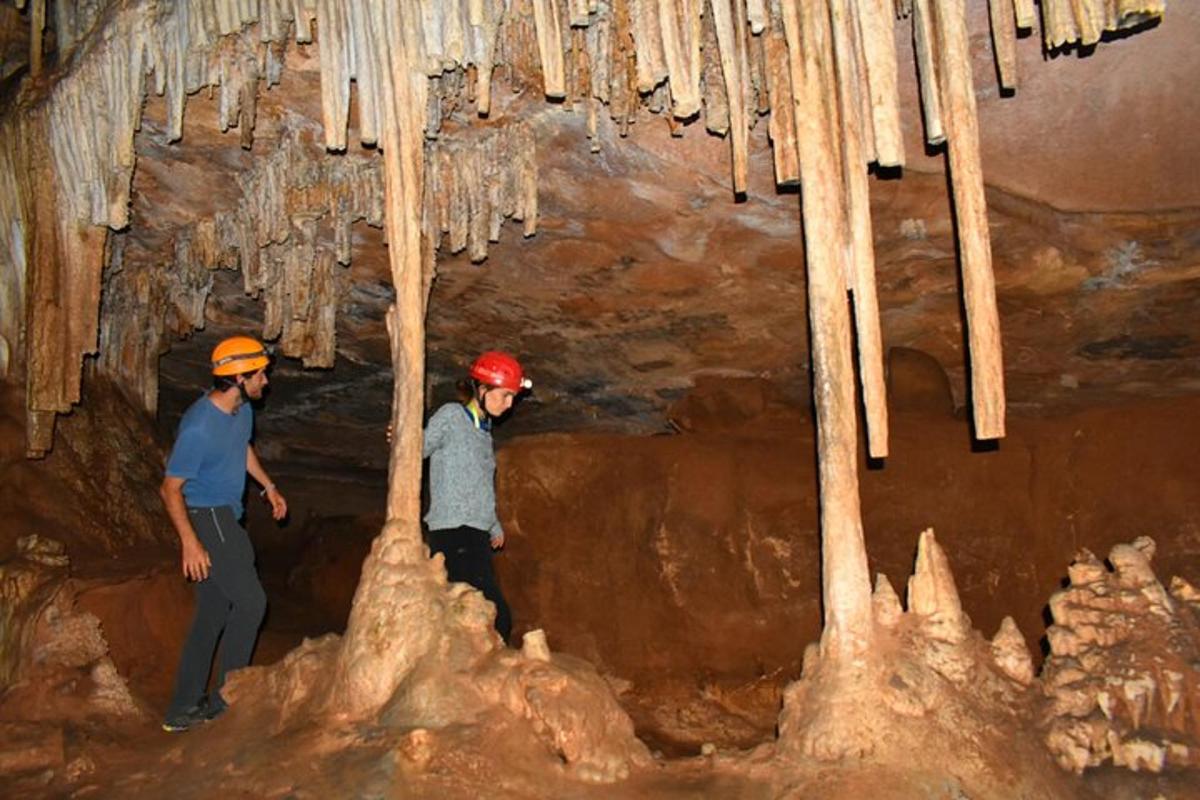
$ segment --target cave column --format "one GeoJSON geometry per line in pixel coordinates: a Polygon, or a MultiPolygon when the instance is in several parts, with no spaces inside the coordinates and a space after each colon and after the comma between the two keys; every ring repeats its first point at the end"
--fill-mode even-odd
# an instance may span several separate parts
{"type": "Polygon", "coordinates": [[[868,650],[872,629],[869,575],[862,527],[857,470],[858,452],[854,366],[846,276],[848,271],[839,146],[835,133],[837,117],[834,65],[829,10],[825,2],[783,3],[783,13],[793,88],[801,180],[814,393],[817,414],[824,619],[822,650],[838,661],[851,661],[868,650]]]}
{"type": "Polygon", "coordinates": [[[391,419],[395,432],[390,453],[386,524],[366,559],[350,615],[331,694],[332,711],[352,716],[362,716],[384,705],[420,657],[430,649],[433,630],[417,621],[431,618],[429,585],[432,567],[422,542],[419,516],[423,425],[424,321],[425,289],[421,243],[421,213],[427,82],[410,50],[414,28],[421,23],[404,4],[368,4],[367,38],[380,61],[376,102],[383,118],[378,140],[383,153],[385,189],[385,229],[396,300],[387,317],[394,375],[391,419]]]}

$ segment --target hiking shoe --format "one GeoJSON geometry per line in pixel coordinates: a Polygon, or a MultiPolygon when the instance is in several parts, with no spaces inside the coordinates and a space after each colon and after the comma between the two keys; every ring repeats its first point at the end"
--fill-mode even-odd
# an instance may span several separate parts
{"type": "Polygon", "coordinates": [[[167,716],[161,726],[164,731],[171,733],[180,733],[185,732],[208,719],[204,708],[200,705],[196,705],[183,712],[167,716]]]}
{"type": "Polygon", "coordinates": [[[202,715],[202,721],[205,722],[211,721],[222,715],[227,710],[228,706],[219,692],[215,692],[211,695],[205,694],[197,706],[202,715]]]}

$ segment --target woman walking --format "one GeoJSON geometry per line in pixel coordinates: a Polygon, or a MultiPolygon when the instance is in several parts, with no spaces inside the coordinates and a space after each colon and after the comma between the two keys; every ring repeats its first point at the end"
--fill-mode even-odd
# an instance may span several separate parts
{"type": "Polygon", "coordinates": [[[450,582],[466,582],[480,591],[496,606],[495,628],[507,644],[511,631],[511,615],[496,580],[492,565],[492,551],[504,546],[505,537],[496,512],[494,480],[495,458],[491,431],[494,421],[508,412],[518,394],[533,387],[516,359],[505,353],[490,350],[477,357],[469,371],[470,381],[463,386],[466,403],[446,403],[431,417],[425,429],[423,455],[430,460],[429,480],[430,506],[425,518],[428,528],[431,553],[442,553],[450,582]]]}

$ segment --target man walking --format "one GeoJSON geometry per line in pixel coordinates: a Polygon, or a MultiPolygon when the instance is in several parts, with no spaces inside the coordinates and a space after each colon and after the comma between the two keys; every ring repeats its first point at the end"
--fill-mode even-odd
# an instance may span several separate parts
{"type": "Polygon", "coordinates": [[[252,446],[253,410],[248,401],[261,399],[268,382],[266,371],[271,359],[262,344],[252,337],[234,336],[219,342],[212,354],[213,387],[184,412],[159,493],[182,544],[182,573],[196,584],[196,612],[180,658],[174,694],[162,727],[169,732],[182,732],[223,712],[226,705],[219,691],[228,672],[248,665],[266,608],[266,597],[256,572],[253,547],[241,523],[246,472],[259,483],[277,521],[287,515],[287,503],[264,470],[252,446]],[[211,696],[205,692],[218,637],[222,646],[216,686],[211,696]]]}

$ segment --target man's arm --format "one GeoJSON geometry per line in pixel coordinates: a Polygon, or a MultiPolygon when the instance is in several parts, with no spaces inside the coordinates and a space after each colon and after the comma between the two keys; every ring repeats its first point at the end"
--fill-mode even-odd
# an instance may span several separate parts
{"type": "Polygon", "coordinates": [[[188,516],[182,490],[185,479],[168,476],[163,479],[159,492],[171,520],[181,541],[182,549],[182,572],[189,580],[202,581],[208,577],[211,561],[208,553],[198,538],[188,516]]]}
{"type": "Polygon", "coordinates": [[[265,490],[265,496],[272,508],[272,515],[275,520],[281,520],[286,516],[287,512],[286,500],[266,473],[261,464],[252,445],[247,446],[247,471],[265,490]]]}

